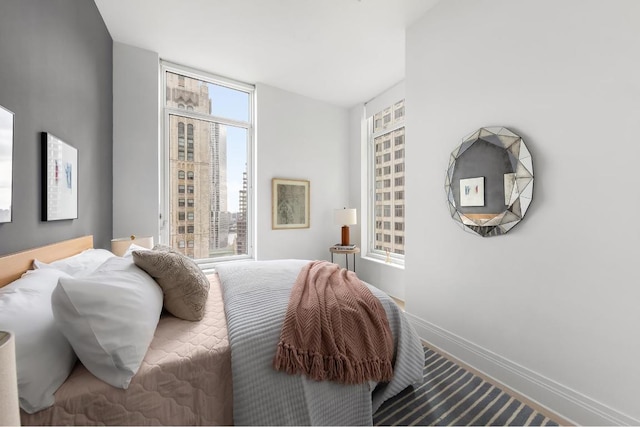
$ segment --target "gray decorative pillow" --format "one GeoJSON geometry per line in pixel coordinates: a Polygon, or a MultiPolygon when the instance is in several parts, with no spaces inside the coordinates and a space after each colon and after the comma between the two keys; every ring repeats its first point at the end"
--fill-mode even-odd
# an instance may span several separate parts
{"type": "Polygon", "coordinates": [[[175,251],[151,250],[144,251],[133,251],[133,259],[135,264],[153,277],[162,289],[164,296],[164,308],[175,316],[187,320],[197,321],[203,318],[205,305],[208,295],[210,285],[209,281],[203,272],[191,259],[175,251]]]}
{"type": "Polygon", "coordinates": [[[182,255],[181,252],[178,251],[167,245],[160,244],[156,244],[152,249],[152,250],[157,251],[169,252],[182,255]]]}

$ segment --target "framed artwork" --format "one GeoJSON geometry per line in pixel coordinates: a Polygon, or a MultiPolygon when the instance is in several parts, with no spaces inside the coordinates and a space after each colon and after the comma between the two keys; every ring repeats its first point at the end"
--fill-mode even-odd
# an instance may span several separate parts
{"type": "Polygon", "coordinates": [[[12,171],[13,149],[14,119],[14,113],[0,106],[0,223],[7,223],[12,221],[12,171]]]}
{"type": "Polygon", "coordinates": [[[272,181],[272,229],[285,229],[306,228],[310,228],[310,182],[306,180],[297,180],[274,178],[272,181]]]}
{"type": "Polygon", "coordinates": [[[50,221],[72,219],[78,219],[78,150],[49,133],[43,132],[41,136],[42,152],[42,221],[50,221]]]}
{"type": "Polygon", "coordinates": [[[484,177],[460,179],[460,206],[484,206],[484,177]]]}

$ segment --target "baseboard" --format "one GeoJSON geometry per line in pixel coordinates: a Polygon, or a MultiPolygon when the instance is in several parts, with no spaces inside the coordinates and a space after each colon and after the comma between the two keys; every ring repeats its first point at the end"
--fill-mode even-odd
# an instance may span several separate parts
{"type": "Polygon", "coordinates": [[[532,401],[559,415],[575,425],[640,425],[640,420],[636,419],[526,368],[448,331],[409,313],[406,314],[421,338],[446,352],[487,376],[521,394],[532,401]]]}

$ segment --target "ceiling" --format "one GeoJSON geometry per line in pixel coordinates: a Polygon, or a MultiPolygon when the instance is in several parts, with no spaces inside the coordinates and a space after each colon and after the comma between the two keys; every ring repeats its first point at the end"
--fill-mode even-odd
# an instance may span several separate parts
{"type": "Polygon", "coordinates": [[[405,72],[405,28],[431,8],[439,0],[94,0],[114,41],[157,52],[162,59],[249,83],[263,83],[339,106],[348,107],[367,101],[403,79],[405,72]]]}

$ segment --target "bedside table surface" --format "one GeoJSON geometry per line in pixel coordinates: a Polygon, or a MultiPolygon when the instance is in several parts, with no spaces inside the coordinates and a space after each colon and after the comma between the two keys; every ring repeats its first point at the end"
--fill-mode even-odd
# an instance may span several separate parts
{"type": "Polygon", "coordinates": [[[330,247],[329,249],[331,253],[346,254],[353,254],[358,253],[360,252],[360,248],[356,246],[355,248],[351,249],[339,249],[334,247],[330,247]]]}

